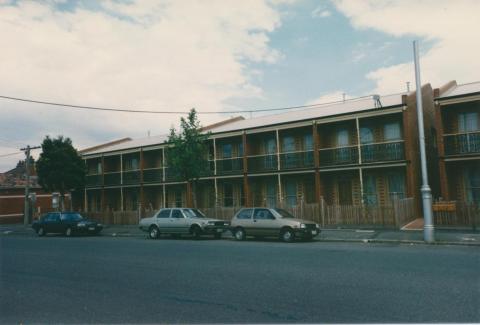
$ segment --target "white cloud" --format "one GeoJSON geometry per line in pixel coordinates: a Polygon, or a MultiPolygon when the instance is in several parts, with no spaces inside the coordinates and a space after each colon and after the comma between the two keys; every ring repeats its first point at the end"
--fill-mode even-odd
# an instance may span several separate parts
{"type": "MultiPolygon", "coordinates": [[[[477,16],[480,11],[480,1],[472,0],[460,0],[456,1],[442,0],[406,1],[334,0],[337,9],[349,18],[352,25],[358,29],[374,29],[397,37],[404,36],[410,36],[434,43],[427,52],[425,42],[420,42],[421,52],[421,74],[422,82],[431,82],[434,88],[454,79],[461,83],[479,80],[480,63],[477,59],[480,55],[480,43],[476,41],[480,27],[480,21],[477,16]]],[[[387,93],[396,92],[403,89],[406,81],[410,81],[414,86],[414,71],[412,62],[398,64],[380,68],[367,74],[367,78],[376,82],[375,93],[387,93]]],[[[407,42],[404,50],[412,54],[413,59],[412,42],[407,42]]]]}
{"type": "Polygon", "coordinates": [[[332,12],[326,9],[322,6],[319,6],[313,10],[311,14],[313,18],[325,18],[331,16],[332,12]]]}
{"type": "MultiPolygon", "coordinates": [[[[195,107],[200,110],[221,111],[225,100],[235,97],[262,96],[262,91],[251,82],[252,75],[247,62],[276,63],[282,54],[270,47],[268,34],[281,24],[281,14],[268,0],[253,1],[195,1],[158,1],[138,0],[127,3],[108,1],[100,3],[104,10],[93,11],[81,6],[69,11],[58,11],[54,1],[42,2],[21,1],[11,6],[5,4],[0,9],[0,37],[5,45],[0,52],[0,88],[3,95],[93,106],[182,111],[195,107]]],[[[0,100],[0,138],[19,139],[33,145],[38,144],[46,134],[70,136],[78,147],[93,145],[113,137],[145,136],[150,129],[153,135],[166,133],[172,123],[177,123],[179,116],[129,114],[64,110],[0,100]]],[[[201,120],[204,125],[228,116],[212,116],[202,115],[201,120]]],[[[13,165],[12,159],[0,161],[0,171],[7,169],[13,165]]],[[[0,155],[7,152],[0,147],[0,155]]]]}

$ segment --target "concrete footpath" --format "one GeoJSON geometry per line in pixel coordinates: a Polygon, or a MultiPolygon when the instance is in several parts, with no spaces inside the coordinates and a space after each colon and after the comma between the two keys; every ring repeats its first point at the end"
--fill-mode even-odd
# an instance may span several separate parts
{"type": "MultiPolygon", "coordinates": [[[[382,243],[401,244],[426,244],[423,240],[423,231],[419,230],[384,230],[374,229],[370,230],[366,229],[322,229],[321,234],[315,238],[315,241],[336,242],[382,243]]],[[[480,231],[466,230],[455,230],[435,229],[435,240],[434,244],[451,245],[480,246],[480,231]]],[[[104,236],[119,237],[147,237],[146,233],[141,231],[136,225],[106,225],[101,234],[104,236]]],[[[0,236],[19,235],[28,235],[35,236],[36,234],[30,226],[26,226],[18,225],[0,225],[0,236]]],[[[232,237],[229,231],[226,231],[222,237],[226,239],[231,239],[232,237]]]]}

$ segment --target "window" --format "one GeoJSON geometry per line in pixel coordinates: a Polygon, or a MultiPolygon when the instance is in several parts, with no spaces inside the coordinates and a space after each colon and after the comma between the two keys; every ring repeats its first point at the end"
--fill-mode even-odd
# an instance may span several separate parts
{"type": "Polygon", "coordinates": [[[304,150],[307,151],[313,150],[313,139],[312,134],[306,134],[304,137],[304,150]]]}
{"type": "Polygon", "coordinates": [[[264,150],[266,154],[275,154],[276,152],[276,143],[275,138],[271,137],[273,138],[269,138],[265,140],[264,141],[264,150]]]}
{"type": "Polygon", "coordinates": [[[243,209],[237,214],[236,218],[239,219],[250,219],[252,217],[252,213],[253,209],[243,209]]]}
{"type": "Polygon", "coordinates": [[[374,141],[374,137],[373,130],[369,127],[361,127],[360,130],[360,143],[362,144],[366,144],[373,143],[374,141]]]}
{"type": "Polygon", "coordinates": [[[287,205],[290,206],[296,206],[297,204],[297,193],[296,182],[291,180],[287,180],[285,184],[286,200],[287,205]]]}
{"type": "Polygon", "coordinates": [[[348,146],[349,144],[349,133],[347,129],[341,129],[337,131],[337,147],[348,146]]]}
{"type": "Polygon", "coordinates": [[[127,158],[125,161],[125,165],[124,169],[127,170],[138,170],[139,168],[138,159],[135,157],[130,157],[132,158],[127,158]]]}
{"type": "Polygon", "coordinates": [[[384,125],[384,139],[387,141],[400,140],[401,138],[401,134],[400,125],[397,121],[393,123],[388,123],[384,125]]]}
{"type": "Polygon", "coordinates": [[[60,219],[63,221],[79,221],[83,219],[83,218],[80,214],[76,213],[63,213],[60,215],[60,219]]]}
{"type": "Polygon", "coordinates": [[[364,196],[364,203],[367,205],[376,205],[377,203],[376,179],[373,175],[369,174],[365,174],[363,178],[364,196]]]}
{"type": "Polygon", "coordinates": [[[288,152],[295,151],[295,140],[293,136],[285,136],[283,139],[283,152],[288,152]]]}
{"type": "Polygon", "coordinates": [[[223,158],[232,158],[232,145],[230,144],[224,144],[222,148],[223,150],[223,158]]]}
{"type": "Polygon", "coordinates": [[[223,202],[225,207],[232,207],[233,205],[233,185],[230,183],[224,183],[223,190],[224,188],[224,202],[223,202]]]}
{"type": "Polygon", "coordinates": [[[196,209],[184,209],[182,210],[184,214],[185,215],[190,218],[205,218],[205,215],[200,211],[196,209]]]}
{"type": "Polygon", "coordinates": [[[97,174],[102,174],[102,166],[101,162],[98,162],[97,165],[97,174]]]}
{"type": "Polygon", "coordinates": [[[405,179],[403,174],[399,172],[393,172],[388,175],[388,181],[389,195],[391,200],[396,199],[403,199],[405,196],[405,179]]]}
{"type": "Polygon", "coordinates": [[[172,213],[171,218],[175,218],[178,219],[183,218],[183,216],[181,210],[177,209],[173,209],[175,210],[172,210],[172,213]]]}
{"type": "Polygon", "coordinates": [[[480,203],[480,168],[475,168],[471,165],[470,167],[466,169],[464,176],[465,178],[467,197],[467,201],[470,202],[480,203]]]}
{"type": "Polygon", "coordinates": [[[296,155],[292,153],[293,154],[288,154],[289,153],[287,152],[291,152],[295,151],[295,140],[293,136],[285,136],[283,139],[283,152],[287,153],[287,154],[283,154],[284,162],[284,167],[287,168],[291,168],[295,167],[296,163],[296,155]]]}
{"type": "Polygon", "coordinates": [[[45,217],[45,221],[51,222],[55,222],[60,220],[60,214],[58,213],[50,213],[45,217]]]}
{"type": "Polygon", "coordinates": [[[465,113],[459,113],[458,116],[458,129],[459,133],[466,132],[470,132],[479,130],[478,121],[478,113],[476,112],[467,112],[465,113]]]}
{"type": "Polygon", "coordinates": [[[271,212],[267,209],[255,209],[254,215],[254,219],[269,220],[275,219],[275,218],[271,212]]]}
{"type": "Polygon", "coordinates": [[[271,181],[266,184],[266,206],[269,207],[273,207],[276,205],[277,191],[277,184],[273,181],[271,181]]]}
{"type": "Polygon", "coordinates": [[[171,210],[169,209],[164,209],[160,211],[161,212],[157,214],[157,218],[169,218],[171,210]]]}

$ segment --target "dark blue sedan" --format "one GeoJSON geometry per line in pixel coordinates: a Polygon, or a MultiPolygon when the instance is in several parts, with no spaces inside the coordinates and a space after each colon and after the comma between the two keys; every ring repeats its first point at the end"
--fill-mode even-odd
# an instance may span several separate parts
{"type": "Polygon", "coordinates": [[[52,212],[44,215],[38,220],[33,222],[32,227],[40,237],[48,233],[58,233],[63,234],[66,236],[71,236],[75,234],[98,234],[103,229],[103,225],[94,221],[86,219],[80,214],[76,212],[52,212]]]}

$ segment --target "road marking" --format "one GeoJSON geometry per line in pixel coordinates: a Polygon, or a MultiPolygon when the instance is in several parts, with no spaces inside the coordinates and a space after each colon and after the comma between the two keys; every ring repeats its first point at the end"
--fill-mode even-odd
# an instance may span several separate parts
{"type": "Polygon", "coordinates": [[[355,230],[355,232],[362,233],[373,233],[376,231],[372,230],[355,230]]]}

